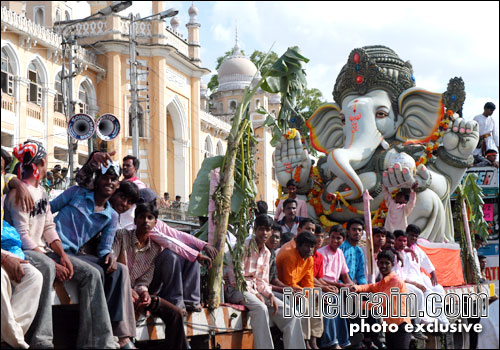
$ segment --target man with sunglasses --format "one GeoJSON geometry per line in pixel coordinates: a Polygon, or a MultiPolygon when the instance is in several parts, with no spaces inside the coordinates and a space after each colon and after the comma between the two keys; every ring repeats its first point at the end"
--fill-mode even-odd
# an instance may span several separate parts
{"type": "MultiPolygon", "coordinates": [[[[119,338],[120,347],[134,348],[129,337],[135,337],[136,332],[134,311],[130,287],[130,280],[127,267],[116,262],[112,249],[118,219],[118,215],[108,202],[119,186],[119,179],[121,172],[119,164],[108,161],[100,165],[95,164],[92,156],[88,163],[80,170],[79,175],[90,175],[90,168],[99,168],[92,176],[84,179],[86,184],[92,186],[92,190],[78,186],[74,186],[67,190],[51,202],[52,213],[59,213],[54,219],[57,231],[61,239],[64,250],[90,265],[90,268],[97,269],[104,283],[105,295],[114,335],[119,338]],[[100,235],[95,252],[83,251],[82,248],[90,241],[95,239],[100,235]]],[[[103,317],[102,313],[97,313],[99,317],[103,317]]]]}

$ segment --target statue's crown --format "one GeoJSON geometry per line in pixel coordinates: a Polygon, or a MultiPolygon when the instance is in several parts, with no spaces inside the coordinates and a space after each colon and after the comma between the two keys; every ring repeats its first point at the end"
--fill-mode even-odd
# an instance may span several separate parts
{"type": "Polygon", "coordinates": [[[388,92],[392,101],[397,104],[399,95],[405,90],[415,86],[415,81],[412,67],[409,61],[403,62],[392,49],[379,45],[374,46],[366,46],[362,48],[357,48],[351,51],[347,62],[341,70],[336,81],[333,92],[333,97],[340,106],[345,96],[352,94],[363,95],[371,90],[382,89],[388,92]]]}

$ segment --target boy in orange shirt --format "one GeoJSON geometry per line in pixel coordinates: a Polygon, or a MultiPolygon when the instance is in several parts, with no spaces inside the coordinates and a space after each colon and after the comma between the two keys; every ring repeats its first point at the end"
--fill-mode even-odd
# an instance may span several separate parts
{"type": "Polygon", "coordinates": [[[390,294],[391,288],[395,288],[399,289],[399,293],[407,293],[406,285],[403,280],[398,277],[395,272],[391,271],[394,265],[394,253],[389,250],[384,250],[377,255],[377,266],[383,278],[378,282],[373,284],[357,285],[351,287],[351,291],[356,292],[361,292],[384,293],[388,296],[389,305],[383,304],[387,311],[388,317],[382,321],[388,324],[395,324],[399,327],[396,332],[386,332],[385,336],[387,349],[409,349],[409,345],[411,340],[411,334],[405,331],[405,324],[411,324],[411,320],[408,316],[404,317],[391,317],[392,313],[398,315],[399,310],[406,310],[406,299],[404,296],[398,300],[402,301],[399,309],[397,304],[392,302],[390,294]]]}
{"type": "MultiPolygon", "coordinates": [[[[295,238],[296,248],[280,251],[277,257],[276,263],[278,271],[278,278],[286,285],[295,289],[310,288],[314,288],[314,269],[313,271],[314,262],[313,255],[317,240],[315,235],[308,231],[303,231],[295,238]]],[[[311,329],[311,318],[302,317],[302,325],[303,333],[307,348],[318,348],[315,342],[315,337],[321,337],[323,330],[321,324],[321,329],[316,332],[311,329]]]]}

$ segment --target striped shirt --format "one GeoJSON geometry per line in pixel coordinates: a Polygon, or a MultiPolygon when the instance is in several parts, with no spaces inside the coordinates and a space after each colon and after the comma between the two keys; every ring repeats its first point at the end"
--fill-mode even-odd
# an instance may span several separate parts
{"type": "MultiPolygon", "coordinates": [[[[272,289],[269,282],[269,274],[271,253],[268,248],[264,245],[260,252],[256,245],[255,237],[245,243],[246,252],[242,262],[242,267],[243,273],[247,286],[246,291],[255,295],[261,294],[268,298],[272,295],[272,289]]],[[[229,284],[235,287],[236,285],[236,281],[233,268],[232,259],[231,260],[230,266],[226,271],[229,284]]]]}
{"type": "Polygon", "coordinates": [[[137,238],[135,229],[131,230],[118,230],[116,233],[114,242],[112,247],[114,254],[118,257],[124,253],[126,265],[128,266],[131,284],[131,287],[139,293],[143,291],[147,291],[149,286],[152,281],[154,272],[155,260],[161,251],[161,247],[150,239],[148,238],[145,246],[139,249],[139,242],[137,238]]]}

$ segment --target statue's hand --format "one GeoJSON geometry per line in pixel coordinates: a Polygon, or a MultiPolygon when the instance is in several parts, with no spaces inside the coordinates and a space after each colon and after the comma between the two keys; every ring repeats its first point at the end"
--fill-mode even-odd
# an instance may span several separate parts
{"type": "Polygon", "coordinates": [[[299,172],[300,176],[299,186],[299,191],[306,190],[310,172],[311,162],[307,151],[302,145],[300,133],[297,131],[296,136],[292,139],[288,139],[284,136],[282,136],[281,141],[277,144],[274,159],[276,175],[279,182],[283,187],[286,187],[286,183],[291,179],[297,179],[296,172],[299,172]]]}
{"type": "Polygon", "coordinates": [[[472,153],[477,146],[479,138],[479,126],[475,120],[467,121],[461,118],[457,118],[448,130],[443,137],[443,145],[446,151],[453,156],[463,159],[467,159],[472,153]]]}
{"type": "Polygon", "coordinates": [[[418,184],[417,188],[428,188],[431,177],[428,169],[422,164],[417,167],[415,176],[408,167],[404,167],[399,163],[395,163],[393,167],[388,169],[383,172],[382,182],[386,187],[401,188],[411,188],[416,183],[418,184]]]}

